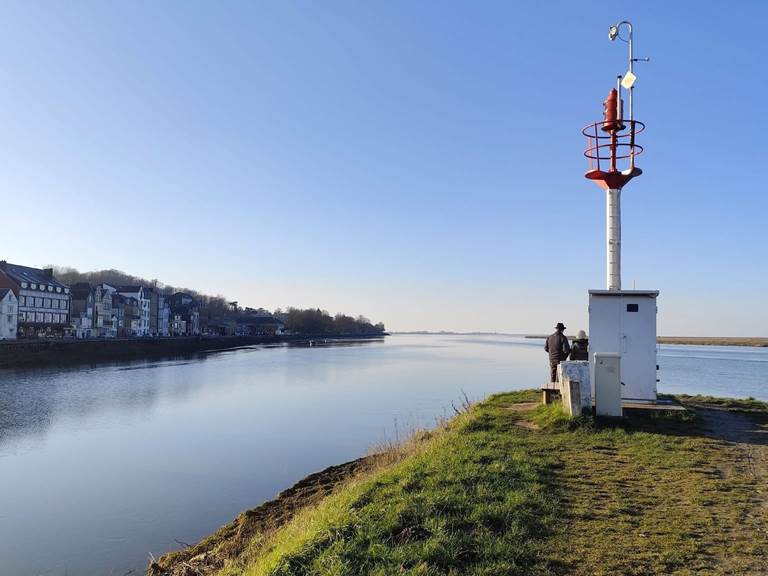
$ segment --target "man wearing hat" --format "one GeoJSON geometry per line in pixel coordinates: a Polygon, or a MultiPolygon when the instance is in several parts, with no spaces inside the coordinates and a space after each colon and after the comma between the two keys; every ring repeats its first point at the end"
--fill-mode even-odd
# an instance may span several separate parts
{"type": "Polygon", "coordinates": [[[549,357],[551,373],[551,382],[556,382],[557,378],[557,367],[561,361],[566,360],[571,350],[568,340],[563,333],[566,328],[560,321],[556,326],[556,331],[547,338],[545,345],[545,351],[549,353],[549,357]]]}

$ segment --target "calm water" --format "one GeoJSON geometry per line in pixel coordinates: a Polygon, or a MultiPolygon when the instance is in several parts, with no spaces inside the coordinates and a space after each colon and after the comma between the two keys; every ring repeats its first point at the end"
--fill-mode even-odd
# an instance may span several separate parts
{"type": "MultiPolygon", "coordinates": [[[[451,414],[450,401],[459,399],[463,390],[475,400],[497,391],[538,386],[548,374],[541,341],[499,336],[399,336],[363,344],[313,347],[263,347],[215,354],[191,360],[135,363],[74,369],[0,371],[0,571],[4,575],[92,575],[142,573],[149,553],[157,555],[203,537],[245,509],[254,506],[313,471],[363,455],[369,446],[416,426],[431,425],[437,417],[451,414]]],[[[661,391],[756,397],[768,401],[768,349],[721,347],[663,346],[660,351],[661,391]]]]}

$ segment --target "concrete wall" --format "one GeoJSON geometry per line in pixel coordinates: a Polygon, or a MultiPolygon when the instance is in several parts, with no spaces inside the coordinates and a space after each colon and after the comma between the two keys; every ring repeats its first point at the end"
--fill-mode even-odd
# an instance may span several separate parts
{"type": "Polygon", "coordinates": [[[589,361],[566,361],[559,364],[558,369],[558,381],[564,409],[572,416],[576,416],[580,415],[584,412],[591,412],[592,406],[592,399],[590,377],[590,365],[589,361]]]}
{"type": "MultiPolygon", "coordinates": [[[[0,342],[0,368],[103,362],[148,358],[169,357],[200,352],[221,350],[259,344],[286,342],[300,342],[312,339],[328,339],[345,338],[344,336],[324,335],[316,336],[307,335],[245,337],[241,336],[203,337],[138,338],[99,339],[91,340],[57,339],[35,339],[0,342]]],[[[358,335],[349,339],[360,339],[384,336],[382,335],[358,335]]]]}

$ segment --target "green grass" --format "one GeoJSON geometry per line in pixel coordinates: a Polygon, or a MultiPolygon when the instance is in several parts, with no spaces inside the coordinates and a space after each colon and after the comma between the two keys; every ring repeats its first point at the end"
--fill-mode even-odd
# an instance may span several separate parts
{"type": "Polygon", "coordinates": [[[629,422],[601,421],[588,417],[569,422],[558,405],[518,410],[515,404],[537,401],[539,392],[527,391],[495,395],[432,433],[419,436],[396,463],[357,478],[317,505],[303,511],[285,526],[271,534],[255,536],[244,554],[228,563],[220,575],[382,575],[729,574],[760,573],[768,563],[765,509],[756,490],[762,480],[747,471],[737,447],[697,434],[695,421],[688,415],[638,417],[629,422]],[[522,420],[533,422],[539,431],[518,425],[522,420]]]}
{"type": "Polygon", "coordinates": [[[735,398],[723,398],[701,395],[691,395],[683,394],[675,397],[684,404],[693,407],[702,406],[726,409],[730,411],[768,413],[768,403],[757,400],[751,397],[739,399],[735,398]]]}

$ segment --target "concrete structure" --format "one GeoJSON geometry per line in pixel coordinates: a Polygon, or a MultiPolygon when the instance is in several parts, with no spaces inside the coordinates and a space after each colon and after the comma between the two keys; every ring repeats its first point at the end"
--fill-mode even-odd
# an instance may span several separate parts
{"type": "Polygon", "coordinates": [[[15,294],[11,288],[0,288],[0,340],[17,339],[18,300],[15,294]]]}
{"type": "Polygon", "coordinates": [[[623,400],[635,402],[655,402],[657,397],[656,330],[657,307],[656,302],[658,291],[633,290],[629,291],[593,290],[588,293],[590,297],[589,312],[590,356],[592,379],[592,388],[595,392],[595,353],[612,353],[619,354],[621,358],[621,367],[620,380],[623,400]]]}
{"type": "Polygon", "coordinates": [[[71,332],[70,321],[70,288],[54,278],[53,269],[39,269],[9,263],[5,261],[0,261],[0,288],[10,288],[18,298],[17,336],[21,338],[30,337],[60,337],[71,332]]]}
{"type": "Polygon", "coordinates": [[[558,369],[558,373],[559,391],[565,408],[568,413],[575,416],[585,412],[591,412],[592,406],[591,380],[590,377],[590,365],[588,361],[564,361],[559,364],[558,369]]]}

